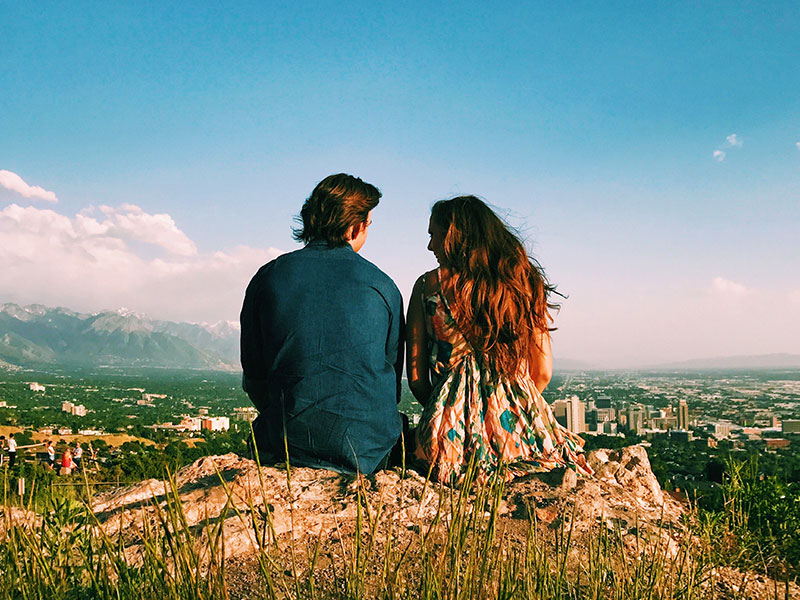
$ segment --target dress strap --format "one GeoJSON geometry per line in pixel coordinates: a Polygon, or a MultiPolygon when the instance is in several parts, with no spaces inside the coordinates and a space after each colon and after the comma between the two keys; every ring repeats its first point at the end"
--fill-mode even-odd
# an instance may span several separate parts
{"type": "Polygon", "coordinates": [[[437,267],[435,271],[436,281],[436,294],[438,295],[441,302],[444,306],[448,313],[453,314],[449,306],[442,286],[441,267],[437,267]]]}

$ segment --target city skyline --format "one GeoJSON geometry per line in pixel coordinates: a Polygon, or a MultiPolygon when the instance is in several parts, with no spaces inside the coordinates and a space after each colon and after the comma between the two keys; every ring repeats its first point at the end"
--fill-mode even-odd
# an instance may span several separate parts
{"type": "Polygon", "coordinates": [[[555,356],[608,367],[636,366],[705,357],[800,352],[800,107],[795,100],[800,90],[800,8],[793,3],[642,6],[632,4],[492,7],[467,3],[445,7],[321,3],[313,8],[240,3],[228,11],[202,1],[190,8],[79,4],[42,10],[27,2],[0,7],[6,44],[0,51],[3,93],[0,97],[0,302],[37,303],[88,311],[126,307],[157,318],[181,321],[236,320],[246,284],[260,264],[299,246],[290,238],[293,218],[316,182],[332,172],[350,172],[378,186],[384,194],[362,254],[393,277],[407,301],[415,277],[436,265],[426,248],[428,212],[433,201],[467,192],[486,198],[523,236],[553,282],[566,294],[553,337],[555,356]]]}

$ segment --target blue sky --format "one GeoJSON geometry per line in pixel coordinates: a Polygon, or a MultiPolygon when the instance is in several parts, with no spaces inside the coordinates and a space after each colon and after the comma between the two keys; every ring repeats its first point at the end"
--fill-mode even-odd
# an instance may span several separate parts
{"type": "Polygon", "coordinates": [[[478,3],[247,3],[215,4],[31,3],[0,4],[0,170],[56,195],[57,203],[31,191],[10,175],[0,176],[0,301],[39,302],[87,310],[125,306],[164,318],[194,320],[235,319],[246,281],[262,261],[297,246],[291,239],[292,218],[317,181],[332,172],[351,172],[377,185],[385,193],[363,254],[393,276],[406,297],[416,276],[436,264],[425,248],[428,211],[433,200],[471,192],[488,199],[524,235],[551,278],[569,297],[556,321],[555,356],[617,366],[718,355],[800,351],[800,6],[795,3],[519,3],[505,8],[478,3]]]}

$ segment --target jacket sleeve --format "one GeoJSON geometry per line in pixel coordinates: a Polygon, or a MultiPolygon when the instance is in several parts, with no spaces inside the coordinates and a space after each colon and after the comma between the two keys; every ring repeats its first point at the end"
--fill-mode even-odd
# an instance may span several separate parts
{"type": "Polygon", "coordinates": [[[264,312],[260,300],[260,283],[262,274],[270,265],[265,265],[253,278],[247,288],[240,317],[241,332],[240,337],[240,356],[243,373],[242,384],[243,388],[256,408],[261,412],[266,407],[269,374],[265,353],[264,341],[261,334],[262,329],[261,324],[264,312]]]}

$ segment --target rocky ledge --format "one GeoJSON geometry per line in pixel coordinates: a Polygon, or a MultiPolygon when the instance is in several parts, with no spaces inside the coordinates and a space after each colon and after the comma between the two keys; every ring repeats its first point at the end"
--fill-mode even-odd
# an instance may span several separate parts
{"type": "MultiPolygon", "coordinates": [[[[180,507],[180,517],[169,524],[191,534],[200,556],[208,556],[209,538],[215,539],[232,583],[231,597],[246,597],[259,582],[259,555],[266,546],[286,556],[300,548],[305,556],[313,546],[323,557],[316,566],[333,568],[346,557],[359,531],[380,531],[398,547],[410,547],[436,524],[457,521],[460,499],[469,498],[457,490],[433,484],[414,471],[387,470],[368,477],[349,476],[323,470],[262,466],[234,454],[203,458],[179,470],[171,483],[152,479],[92,497],[91,510],[104,534],[123,543],[130,563],[141,561],[147,536],[169,520],[167,507],[180,507]]],[[[578,573],[591,552],[598,552],[597,532],[606,532],[622,550],[619,556],[632,558],[655,549],[677,559],[695,542],[685,524],[689,506],[662,490],[652,472],[645,447],[631,446],[617,450],[596,450],[586,457],[596,475],[584,479],[567,470],[525,476],[503,485],[491,502],[480,505],[510,548],[524,548],[534,534],[536,544],[556,550],[568,534],[570,568],[578,573]]],[[[762,576],[726,567],[710,570],[710,594],[718,598],[774,598],[779,588],[781,597],[800,599],[800,589],[792,583],[788,588],[762,576]]],[[[35,517],[19,511],[11,520],[35,524],[35,517]]]]}
{"type": "MultiPolygon", "coordinates": [[[[233,454],[203,458],[181,469],[176,475],[173,491],[168,483],[153,479],[93,497],[91,508],[107,534],[122,533],[131,545],[141,538],[144,527],[155,524],[159,504],[171,497],[179,497],[188,527],[201,527],[209,520],[223,522],[226,557],[251,554],[259,549],[251,524],[253,513],[262,518],[267,507],[271,521],[271,534],[278,539],[298,539],[308,536],[327,536],[354,522],[358,515],[356,497],[360,492],[365,498],[367,506],[380,507],[382,518],[403,527],[418,527],[430,522],[436,515],[450,512],[450,502],[441,500],[457,493],[450,488],[433,484],[414,471],[386,470],[367,477],[349,476],[330,471],[306,468],[292,468],[288,478],[286,468],[263,466],[259,469],[255,462],[233,454]]],[[[662,491],[651,469],[645,448],[632,446],[617,450],[600,450],[590,453],[587,458],[595,473],[593,478],[579,477],[569,470],[529,475],[506,484],[498,513],[506,519],[529,521],[532,516],[544,527],[567,519],[575,534],[591,531],[599,521],[625,532],[643,528],[672,529],[677,537],[684,530],[679,521],[687,509],[686,505],[662,491]]]]}

